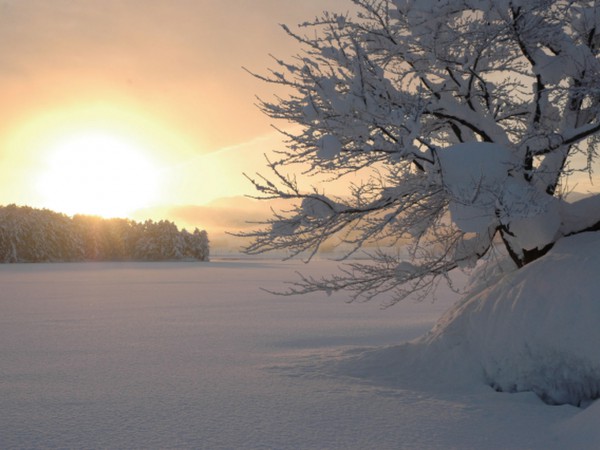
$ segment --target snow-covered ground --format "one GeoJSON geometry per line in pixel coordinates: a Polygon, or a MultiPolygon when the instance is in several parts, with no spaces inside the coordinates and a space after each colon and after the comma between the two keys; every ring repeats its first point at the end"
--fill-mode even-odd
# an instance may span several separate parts
{"type": "Polygon", "coordinates": [[[319,260],[310,265],[264,260],[219,260],[208,263],[117,263],[0,265],[0,448],[188,448],[227,449],[599,449],[600,401],[583,410],[572,406],[548,406],[531,393],[505,394],[477,382],[458,383],[405,366],[397,371],[398,344],[422,336],[458,297],[449,291],[441,291],[436,302],[415,303],[408,301],[382,311],[376,303],[346,304],[342,295],[325,296],[277,297],[259,289],[281,287],[282,280],[293,279],[295,270],[316,274],[333,270],[333,263],[319,260]]]}

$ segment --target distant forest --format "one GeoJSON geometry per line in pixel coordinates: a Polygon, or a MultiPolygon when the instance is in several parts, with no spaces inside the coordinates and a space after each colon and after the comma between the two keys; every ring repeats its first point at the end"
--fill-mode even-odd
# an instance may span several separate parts
{"type": "Polygon", "coordinates": [[[174,223],[162,220],[157,222],[149,220],[141,223],[126,219],[104,219],[96,216],[76,215],[72,217],[49,210],[9,205],[0,207],[0,262],[8,263],[29,262],[117,261],[156,261],[193,259],[203,261],[209,260],[209,243],[206,231],[195,230],[191,233],[184,229],[180,231],[174,223]]]}

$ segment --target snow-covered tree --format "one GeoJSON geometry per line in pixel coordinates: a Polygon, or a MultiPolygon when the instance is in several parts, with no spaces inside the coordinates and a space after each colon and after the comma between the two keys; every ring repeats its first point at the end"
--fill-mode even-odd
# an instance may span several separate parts
{"type": "Polygon", "coordinates": [[[245,250],[252,254],[279,249],[310,258],[328,238],[336,236],[352,248],[346,257],[372,241],[412,241],[410,260],[386,250],[373,252],[370,263],[349,263],[341,274],[322,279],[302,278],[292,292],[350,290],[354,297],[369,298],[388,291],[395,302],[410,292],[427,290],[454,268],[472,265],[495,248],[503,248],[519,268],[544,255],[563,236],[600,228],[600,196],[569,205],[563,198],[567,177],[575,171],[592,171],[600,136],[600,5],[591,0],[352,0],[354,13],[327,13],[295,30],[283,29],[302,46],[302,52],[290,60],[275,59],[276,69],[258,77],[283,89],[284,94],[272,100],[261,100],[260,107],[268,116],[297,125],[284,131],[288,146],[268,162],[273,175],[250,178],[264,199],[287,198],[295,205],[288,211],[280,211],[259,230],[249,234],[255,239],[245,250]],[[314,186],[301,186],[293,171],[326,180],[314,186]],[[346,186],[346,195],[329,195],[329,185],[346,186]],[[360,173],[359,182],[344,181],[360,173]]]}
{"type": "Polygon", "coordinates": [[[185,230],[179,231],[174,223],[164,220],[157,222],[149,220],[142,224],[126,219],[105,219],[93,216],[77,215],[71,217],[45,209],[9,205],[0,207],[0,262],[12,263],[19,262],[86,261],[108,261],[141,260],[148,261],[185,259],[190,258],[204,261],[208,260],[209,253],[207,232],[196,229],[192,235],[185,230]]]}
{"type": "Polygon", "coordinates": [[[71,219],[64,215],[45,209],[36,209],[28,207],[18,207],[14,205],[0,207],[0,262],[37,262],[60,261],[75,261],[83,259],[80,240],[73,230],[71,219]]]}
{"type": "Polygon", "coordinates": [[[135,251],[136,259],[157,261],[162,260],[173,260],[182,258],[183,254],[182,249],[182,240],[176,225],[171,222],[163,220],[156,222],[148,220],[143,223],[143,232],[141,237],[137,242],[135,251]]]}
{"type": "Polygon", "coordinates": [[[195,228],[193,234],[184,229],[181,232],[181,236],[183,248],[182,252],[183,256],[196,259],[202,261],[208,261],[210,257],[208,234],[205,230],[200,231],[198,228],[195,228]]]}

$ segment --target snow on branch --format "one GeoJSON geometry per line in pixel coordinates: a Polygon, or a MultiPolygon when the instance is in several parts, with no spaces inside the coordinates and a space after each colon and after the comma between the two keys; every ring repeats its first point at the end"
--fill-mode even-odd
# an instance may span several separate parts
{"type": "Polygon", "coordinates": [[[496,1],[480,0],[353,0],[355,14],[326,13],[294,30],[284,25],[285,33],[300,44],[303,52],[289,59],[274,58],[276,69],[258,78],[283,88],[287,95],[259,101],[260,110],[272,118],[297,125],[293,131],[282,130],[287,144],[268,165],[272,175],[250,177],[261,198],[290,200],[288,211],[278,211],[250,235],[254,240],[245,251],[255,254],[279,249],[310,260],[324,243],[334,240],[345,248],[339,259],[347,259],[371,245],[381,245],[382,253],[370,253],[374,265],[353,263],[342,275],[321,280],[303,279],[293,292],[348,290],[361,299],[386,294],[399,299],[408,292],[425,291],[453,268],[471,265],[497,246],[503,248],[519,268],[544,254],[564,234],[588,229],[600,222],[600,212],[592,211],[579,226],[563,216],[569,210],[557,193],[570,172],[568,168],[575,154],[584,152],[590,169],[595,159],[600,129],[600,12],[591,2],[574,0],[496,1]],[[410,240],[412,248],[407,261],[392,256],[395,246],[410,240]],[[298,173],[323,180],[314,186],[304,185],[295,178],[298,173]],[[327,196],[329,183],[344,187],[345,193],[327,196]]]}

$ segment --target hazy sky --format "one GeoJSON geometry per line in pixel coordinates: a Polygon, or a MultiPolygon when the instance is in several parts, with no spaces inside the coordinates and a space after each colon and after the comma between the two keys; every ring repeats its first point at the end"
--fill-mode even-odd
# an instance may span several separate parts
{"type": "Polygon", "coordinates": [[[347,10],[348,0],[222,0],[15,0],[3,2],[0,8],[0,72],[3,94],[3,119],[12,118],[11,122],[26,120],[37,112],[47,113],[50,109],[93,104],[98,102],[115,104],[122,100],[140,108],[153,119],[168,122],[176,132],[191,133],[211,148],[238,143],[256,135],[257,128],[266,130],[266,123],[252,106],[254,94],[266,88],[241,69],[242,65],[258,72],[270,64],[269,53],[286,56],[291,53],[291,42],[279,28],[278,23],[296,24],[319,13],[325,8],[347,10]]]}
{"type": "MultiPolygon", "coordinates": [[[[225,228],[228,223],[239,225],[246,216],[254,219],[263,209],[241,196],[254,193],[241,172],[253,173],[264,168],[263,154],[281,146],[280,139],[265,116],[254,106],[256,96],[268,97],[274,88],[250,76],[242,67],[261,73],[273,66],[269,53],[285,58],[296,54],[296,44],[280,29],[281,22],[293,26],[318,15],[324,10],[346,12],[353,6],[348,0],[0,0],[0,204],[14,203],[47,208],[71,214],[75,212],[173,220],[181,226],[225,228]]],[[[578,190],[585,191],[587,181],[582,177],[578,190]]]]}
{"type": "MultiPolygon", "coordinates": [[[[272,65],[269,53],[284,57],[296,53],[294,43],[279,27],[280,22],[293,25],[314,17],[324,10],[347,11],[351,4],[347,0],[9,0],[0,3],[0,195],[0,204],[13,203],[54,208],[72,214],[87,189],[90,197],[99,197],[111,179],[98,174],[103,163],[107,172],[120,161],[82,162],[78,176],[66,174],[64,161],[74,159],[73,153],[89,147],[100,147],[108,138],[126,139],[133,148],[130,165],[146,157],[162,183],[145,189],[159,191],[140,206],[201,205],[218,198],[238,195],[251,189],[241,175],[241,170],[252,171],[263,165],[258,156],[278,145],[269,122],[254,105],[256,95],[268,96],[271,88],[249,75],[241,67],[260,72],[272,65]],[[81,196],[67,205],[63,198],[76,192],[81,196]],[[68,153],[65,146],[76,141],[80,147],[68,153]],[[104,187],[95,189],[88,185],[95,183],[104,187]]],[[[94,199],[90,198],[86,212],[93,212],[94,199]]],[[[76,162],[69,172],[78,172],[76,162]]]]}

